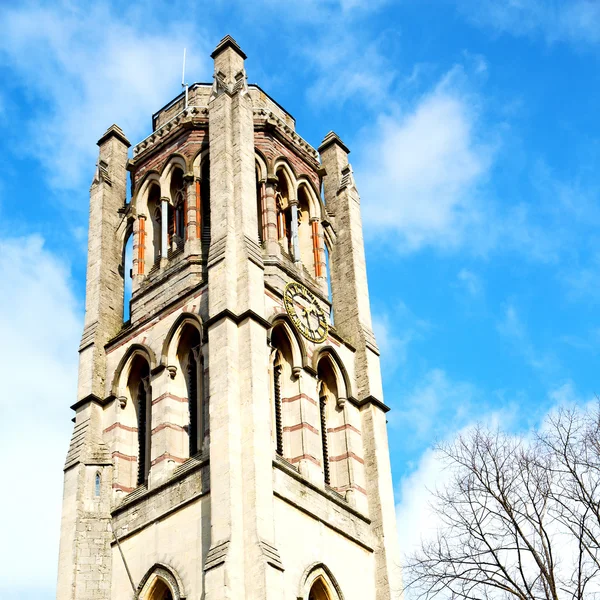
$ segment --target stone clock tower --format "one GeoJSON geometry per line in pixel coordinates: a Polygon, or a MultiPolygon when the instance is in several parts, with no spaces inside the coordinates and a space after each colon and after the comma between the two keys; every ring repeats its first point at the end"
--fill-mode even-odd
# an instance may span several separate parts
{"type": "Polygon", "coordinates": [[[127,599],[190,600],[389,600],[401,596],[395,517],[378,349],[372,331],[359,200],[345,144],[330,132],[316,151],[296,133],[294,118],[258,86],[247,84],[243,52],[231,37],[225,37],[214,50],[214,83],[193,85],[153,116],[153,133],[132,149],[121,128],[113,125],[99,141],[99,161],[91,189],[85,323],[80,349],[79,383],[72,438],[64,469],[64,492],[57,600],[127,599]],[[124,282],[132,279],[127,321],[123,320],[124,282]],[[132,201],[126,202],[129,172],[132,201]],[[125,249],[132,239],[132,264],[125,249]]]}

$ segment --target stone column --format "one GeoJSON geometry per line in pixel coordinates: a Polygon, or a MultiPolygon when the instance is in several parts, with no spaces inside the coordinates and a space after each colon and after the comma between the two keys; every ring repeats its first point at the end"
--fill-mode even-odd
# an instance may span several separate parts
{"type": "Polygon", "coordinates": [[[298,200],[290,200],[291,210],[291,221],[292,249],[292,257],[294,262],[299,262],[301,258],[300,255],[299,243],[298,222],[298,200]]]}
{"type": "Polygon", "coordinates": [[[319,149],[325,170],[324,187],[326,205],[335,216],[337,233],[335,251],[330,258],[331,286],[336,330],[357,349],[355,362],[358,401],[361,411],[362,437],[364,448],[366,487],[370,520],[378,542],[374,550],[377,573],[375,600],[391,600],[401,588],[395,514],[385,415],[387,408],[384,404],[378,350],[373,333],[368,288],[359,195],[348,160],[349,150],[335,133],[331,132],[324,140],[319,149]]]}
{"type": "Polygon", "coordinates": [[[280,256],[281,253],[278,241],[278,231],[277,212],[275,195],[276,187],[278,179],[273,176],[269,176],[264,184],[264,204],[263,209],[265,213],[266,224],[265,229],[265,247],[267,254],[271,255],[280,256]]]}
{"type": "Polygon", "coordinates": [[[217,217],[211,222],[211,242],[207,267],[210,293],[207,324],[210,377],[210,437],[211,545],[204,568],[206,600],[249,598],[264,600],[280,600],[283,596],[282,568],[271,558],[279,553],[274,547],[273,452],[270,433],[270,398],[268,384],[268,351],[265,314],[264,269],[261,250],[257,242],[258,220],[257,215],[253,107],[246,85],[244,65],[245,56],[235,41],[227,36],[212,54],[215,61],[215,83],[209,106],[209,123],[211,207],[217,217]]]}
{"type": "Polygon", "coordinates": [[[164,266],[167,260],[168,256],[168,210],[169,202],[167,198],[163,197],[161,199],[161,266],[164,266]]]}
{"type": "Polygon", "coordinates": [[[144,275],[146,271],[145,266],[146,235],[146,215],[139,215],[138,220],[138,236],[137,259],[138,269],[137,271],[138,275],[144,275]]]}
{"type": "Polygon", "coordinates": [[[184,182],[186,186],[186,209],[185,213],[186,223],[186,240],[190,241],[201,238],[198,233],[199,219],[198,203],[200,191],[199,190],[199,179],[190,174],[189,174],[184,177],[184,182]]]}
{"type": "Polygon", "coordinates": [[[122,305],[124,280],[119,271],[123,250],[122,239],[116,235],[123,216],[118,211],[126,204],[128,141],[119,127],[113,124],[98,142],[99,150],[98,164],[90,192],[89,232],[86,289],[85,322],[80,348],[78,398],[76,405],[75,427],[65,467],[57,596],[57,600],[91,600],[98,597],[98,590],[110,588],[111,564],[111,536],[109,527],[111,503],[112,463],[110,454],[102,439],[103,401],[105,397],[106,371],[105,345],[122,327],[122,305]],[[96,472],[102,477],[100,495],[91,497],[96,472]]]}

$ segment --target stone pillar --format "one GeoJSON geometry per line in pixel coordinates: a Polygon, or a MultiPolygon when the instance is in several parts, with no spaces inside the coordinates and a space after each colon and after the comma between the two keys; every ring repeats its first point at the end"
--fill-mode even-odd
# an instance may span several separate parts
{"type": "Polygon", "coordinates": [[[314,267],[315,277],[319,279],[326,276],[326,267],[324,253],[324,239],[322,227],[319,219],[315,217],[311,218],[313,249],[314,267]]]}
{"type": "Polygon", "coordinates": [[[122,243],[116,234],[122,217],[118,211],[126,202],[127,171],[126,167],[129,143],[119,126],[113,125],[98,142],[100,149],[97,169],[90,191],[90,201],[85,319],[80,349],[78,396],[80,400],[89,396],[104,398],[105,390],[106,362],[104,348],[106,342],[118,332],[122,325],[122,302],[124,290],[124,280],[119,271],[123,250],[122,243]]]}
{"type": "Polygon", "coordinates": [[[167,198],[163,197],[161,199],[161,266],[164,266],[165,262],[168,257],[168,212],[169,202],[167,198]]]}
{"type": "Polygon", "coordinates": [[[207,266],[210,292],[207,323],[210,378],[211,547],[204,567],[206,600],[232,598],[281,599],[283,595],[281,569],[273,565],[274,543],[272,448],[270,432],[270,398],[268,384],[268,349],[266,333],[264,282],[262,252],[257,242],[258,221],[256,198],[253,107],[247,88],[243,53],[232,38],[226,37],[212,55],[215,61],[215,82],[209,105],[209,131],[211,206],[215,218],[211,225],[211,241],[207,266]]]}
{"type": "Polygon", "coordinates": [[[137,238],[137,264],[138,268],[137,271],[138,275],[144,275],[146,271],[145,264],[146,238],[146,226],[145,228],[146,219],[146,215],[139,215],[137,222],[138,223],[137,238]]]}
{"type": "Polygon", "coordinates": [[[357,398],[361,407],[362,436],[364,448],[366,487],[370,518],[377,542],[375,557],[377,567],[376,600],[389,600],[397,594],[401,586],[391,471],[388,451],[385,413],[388,409],[384,404],[378,350],[372,330],[359,196],[348,160],[349,150],[335,133],[331,132],[325,138],[319,149],[326,174],[324,181],[325,202],[335,219],[337,237],[330,259],[331,286],[336,330],[356,348],[356,362],[357,398]]]}
{"type": "Polygon", "coordinates": [[[190,174],[189,174],[184,177],[184,181],[186,188],[186,207],[185,211],[186,229],[186,239],[187,241],[199,239],[200,237],[198,230],[199,226],[198,202],[200,193],[199,188],[199,179],[190,174]]]}
{"type": "Polygon", "coordinates": [[[277,182],[277,178],[273,176],[269,176],[263,185],[265,190],[264,195],[264,207],[266,224],[265,239],[265,246],[268,254],[280,254],[278,239],[278,233],[277,212],[275,194],[277,182]]]}
{"type": "Polygon", "coordinates": [[[298,200],[290,200],[291,210],[291,223],[292,253],[292,258],[294,262],[299,262],[301,258],[300,255],[299,243],[298,220],[298,200]]]}

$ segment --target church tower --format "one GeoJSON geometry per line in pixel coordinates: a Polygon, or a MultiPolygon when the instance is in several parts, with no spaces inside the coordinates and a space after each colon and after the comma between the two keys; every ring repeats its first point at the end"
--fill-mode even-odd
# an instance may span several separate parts
{"type": "Polygon", "coordinates": [[[122,130],[113,124],[99,141],[99,161],[91,188],[85,324],[80,349],[79,381],[73,432],[64,470],[64,490],[57,600],[320,600],[390,600],[401,596],[395,513],[378,351],[372,330],[359,199],[345,144],[331,131],[316,151],[295,132],[295,119],[257,85],[247,85],[244,53],[229,35],[214,50],[214,83],[196,83],[153,116],[153,133],[132,149],[122,130]],[[126,321],[123,316],[125,282],[132,281],[126,321]],[[126,259],[132,238],[132,264],[126,259]],[[132,199],[127,202],[128,172],[132,199]]]}

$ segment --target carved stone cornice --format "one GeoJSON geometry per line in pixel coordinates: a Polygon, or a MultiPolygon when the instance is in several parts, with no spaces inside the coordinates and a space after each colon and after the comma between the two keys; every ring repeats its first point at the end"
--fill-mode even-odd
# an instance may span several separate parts
{"type": "Polygon", "coordinates": [[[168,121],[158,128],[146,138],[133,147],[133,158],[129,162],[134,165],[144,153],[155,147],[161,142],[169,137],[171,133],[176,132],[184,126],[190,127],[190,126],[202,128],[208,125],[208,107],[204,106],[189,106],[174,116],[168,121]]]}
{"type": "Polygon", "coordinates": [[[320,168],[319,157],[318,152],[291,127],[273,113],[263,108],[256,108],[253,110],[255,122],[254,124],[255,130],[265,130],[272,131],[278,138],[281,141],[297,152],[316,170],[320,168]]]}

